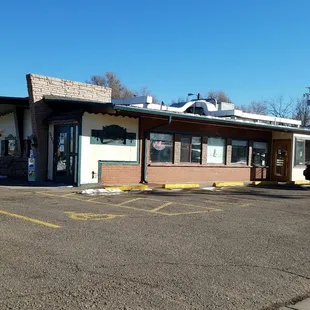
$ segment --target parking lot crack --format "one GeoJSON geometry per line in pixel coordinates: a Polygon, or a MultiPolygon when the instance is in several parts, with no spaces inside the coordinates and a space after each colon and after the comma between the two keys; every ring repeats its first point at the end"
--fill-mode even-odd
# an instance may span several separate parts
{"type": "Polygon", "coordinates": [[[102,265],[98,267],[103,268],[119,268],[133,266],[157,264],[165,265],[186,266],[192,266],[204,268],[218,268],[222,267],[251,268],[259,268],[272,270],[281,272],[285,273],[308,280],[310,280],[310,277],[297,273],[288,270],[289,268],[285,269],[276,267],[266,266],[257,265],[245,264],[211,264],[209,265],[203,264],[187,263],[175,262],[160,261],[156,262],[146,262],[129,264],[111,265],[113,266],[102,265]]]}

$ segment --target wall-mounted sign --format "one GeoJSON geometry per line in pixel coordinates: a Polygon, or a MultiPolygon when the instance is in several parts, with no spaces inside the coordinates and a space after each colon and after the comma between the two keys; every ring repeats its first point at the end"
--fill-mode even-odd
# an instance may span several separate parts
{"type": "Polygon", "coordinates": [[[94,130],[96,129],[91,130],[91,141],[90,139],[91,144],[97,144],[118,145],[135,146],[136,144],[136,133],[133,133],[127,132],[127,129],[119,126],[117,125],[111,125],[109,126],[104,126],[102,130],[94,130]]]}

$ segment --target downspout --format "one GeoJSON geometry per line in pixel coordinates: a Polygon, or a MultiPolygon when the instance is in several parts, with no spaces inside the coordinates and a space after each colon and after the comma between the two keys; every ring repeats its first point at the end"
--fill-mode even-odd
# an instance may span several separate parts
{"type": "Polygon", "coordinates": [[[147,164],[148,162],[147,157],[148,153],[147,151],[148,137],[149,133],[155,129],[157,129],[170,125],[172,121],[172,116],[169,116],[168,121],[167,123],[157,126],[154,127],[149,129],[144,132],[144,144],[143,146],[144,150],[143,167],[143,171],[142,182],[144,183],[148,183],[147,168],[147,164]]]}

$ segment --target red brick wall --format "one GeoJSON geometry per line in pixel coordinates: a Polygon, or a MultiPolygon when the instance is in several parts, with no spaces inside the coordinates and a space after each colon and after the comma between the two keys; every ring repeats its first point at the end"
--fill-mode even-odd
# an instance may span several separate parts
{"type": "Polygon", "coordinates": [[[197,182],[230,181],[250,181],[250,167],[229,167],[225,166],[221,167],[199,166],[188,166],[184,167],[180,166],[148,166],[148,179],[149,183],[182,182],[197,182]]]}
{"type": "Polygon", "coordinates": [[[101,179],[101,183],[105,185],[111,185],[132,184],[136,184],[141,182],[141,166],[139,165],[110,165],[102,164],[101,179]]]}
{"type": "Polygon", "coordinates": [[[251,181],[261,180],[265,180],[268,179],[269,173],[269,168],[261,167],[252,167],[251,170],[251,181]]]}
{"type": "MultiPolygon", "coordinates": [[[[268,171],[264,168],[256,168],[248,166],[231,166],[193,165],[173,164],[169,165],[152,164],[149,160],[149,147],[148,145],[147,168],[147,177],[149,183],[182,182],[197,182],[201,183],[205,182],[224,181],[248,181],[268,178],[268,171]]],[[[240,138],[258,140],[265,140],[267,141],[271,139],[271,132],[237,127],[228,127],[216,126],[213,124],[201,124],[181,122],[173,120],[170,125],[156,130],[163,132],[169,131],[181,133],[190,133],[202,135],[218,135],[225,138],[240,138]]],[[[107,185],[132,184],[139,183],[142,179],[143,158],[142,149],[142,139],[140,146],[140,155],[141,161],[140,165],[102,165],[102,184],[107,185]]],[[[143,139],[143,132],[157,126],[167,123],[167,119],[154,119],[146,117],[141,117],[140,135],[143,139]]]]}

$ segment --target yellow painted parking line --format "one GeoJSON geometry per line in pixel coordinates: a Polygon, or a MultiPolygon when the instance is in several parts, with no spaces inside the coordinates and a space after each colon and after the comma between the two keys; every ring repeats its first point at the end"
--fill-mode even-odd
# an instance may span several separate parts
{"type": "Polygon", "coordinates": [[[73,193],[69,193],[64,195],[59,196],[61,197],[67,197],[72,196],[76,194],[74,191],[73,193]]]}
{"type": "Polygon", "coordinates": [[[56,197],[60,197],[60,196],[47,192],[36,192],[39,194],[49,196],[56,197]]]}
{"type": "Polygon", "coordinates": [[[149,211],[153,212],[156,212],[163,209],[164,208],[174,203],[172,202],[167,202],[158,207],[151,210],[149,211]]]}
{"type": "Polygon", "coordinates": [[[102,220],[109,220],[114,219],[118,217],[124,217],[125,215],[106,214],[84,213],[78,213],[70,211],[66,212],[65,212],[69,217],[70,218],[76,220],[84,220],[82,221],[91,220],[97,220],[95,221],[102,220]]]}
{"type": "Polygon", "coordinates": [[[76,194],[75,192],[71,193],[73,192],[61,195],[57,195],[49,192],[37,192],[37,193],[48,196],[57,197],[67,197],[72,196],[76,194]]]}
{"type": "Polygon", "coordinates": [[[127,201],[123,202],[119,204],[116,205],[118,206],[122,206],[132,202],[137,201],[142,199],[144,199],[140,197],[140,198],[131,199],[127,201]]]}
{"type": "MultiPolygon", "coordinates": [[[[153,214],[157,214],[169,216],[176,215],[197,214],[201,213],[216,212],[223,211],[222,209],[206,207],[207,206],[202,206],[190,204],[178,203],[169,201],[165,201],[160,199],[146,198],[141,198],[141,197],[128,200],[119,204],[106,203],[106,202],[94,200],[98,198],[94,198],[89,200],[82,199],[77,197],[69,196],[58,196],[54,194],[49,193],[39,192],[41,193],[58,198],[62,198],[75,200],[83,202],[108,206],[109,207],[117,207],[136,211],[145,212],[153,214]],[[125,204],[136,201],[140,200],[142,199],[151,201],[162,202],[163,204],[156,208],[149,210],[139,208],[132,206],[126,206],[125,204]],[[171,213],[159,212],[164,208],[172,204],[177,204],[181,206],[189,207],[193,207],[202,209],[202,211],[171,213]]],[[[225,203],[230,204],[236,205],[235,203],[225,203]]],[[[223,201],[221,204],[225,204],[223,201]]],[[[247,206],[247,204],[243,206],[247,206]]]]}
{"type": "Polygon", "coordinates": [[[173,216],[186,215],[197,214],[201,214],[215,212],[221,212],[224,210],[218,209],[211,209],[213,210],[205,211],[195,211],[189,212],[173,213],[157,212],[155,213],[168,216],[173,216]]]}
{"type": "Polygon", "coordinates": [[[17,218],[28,221],[41,225],[53,228],[60,228],[61,226],[50,223],[43,221],[32,218],[25,216],[20,215],[18,214],[12,213],[2,210],[0,210],[0,214],[1,214],[17,218]]]}

